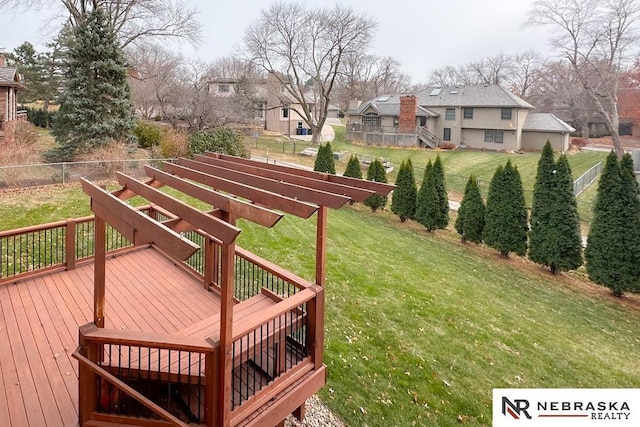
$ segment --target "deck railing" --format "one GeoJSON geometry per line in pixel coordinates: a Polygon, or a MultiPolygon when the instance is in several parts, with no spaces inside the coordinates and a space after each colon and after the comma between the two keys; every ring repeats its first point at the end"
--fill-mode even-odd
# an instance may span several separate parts
{"type": "MultiPolygon", "coordinates": [[[[77,261],[86,261],[94,257],[94,216],[61,221],[35,226],[0,232],[0,283],[18,280],[37,274],[43,274],[55,270],[74,269],[77,261]]],[[[106,247],[107,251],[112,252],[132,247],[132,243],[109,225],[107,229],[106,247]]],[[[142,211],[149,212],[151,208],[145,207],[142,211]]]]}
{"type": "Polygon", "coordinates": [[[81,424],[88,420],[95,412],[115,417],[161,418],[178,425],[210,423],[213,418],[212,408],[206,404],[215,393],[216,373],[215,362],[216,350],[212,344],[206,340],[175,336],[169,336],[132,331],[118,331],[96,328],[91,323],[80,328],[80,345],[73,356],[81,363],[80,378],[80,395],[88,397],[81,400],[80,413],[81,424]]]}
{"type": "MultiPolygon", "coordinates": [[[[140,416],[165,419],[171,422],[213,424],[214,402],[218,351],[217,342],[189,337],[143,333],[125,330],[93,329],[85,334],[81,329],[80,347],[75,356],[81,363],[80,385],[85,388],[81,396],[95,396],[88,402],[83,398],[80,413],[107,413],[117,417],[140,416]]],[[[314,315],[323,302],[321,291],[310,282],[244,249],[236,247],[234,295],[237,301],[243,301],[263,293],[278,303],[234,328],[231,357],[233,394],[227,397],[234,421],[247,416],[272,400],[275,391],[282,391],[310,372],[321,358],[315,345],[317,331],[314,315]]],[[[89,262],[94,255],[94,216],[0,232],[0,284],[55,271],[75,268],[76,263],[89,262]]],[[[221,249],[213,239],[197,231],[181,233],[201,247],[184,265],[203,279],[206,286],[218,287],[221,279],[221,249]]],[[[132,244],[115,230],[107,226],[106,248],[111,253],[132,248],[132,244]]],[[[143,207],[143,211],[161,221],[172,219],[152,207],[143,207]]]]}

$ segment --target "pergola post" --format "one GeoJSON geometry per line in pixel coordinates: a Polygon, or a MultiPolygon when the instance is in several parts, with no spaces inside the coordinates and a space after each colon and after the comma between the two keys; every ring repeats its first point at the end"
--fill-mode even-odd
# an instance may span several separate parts
{"type": "MultiPolygon", "coordinates": [[[[219,425],[225,427],[230,425],[231,404],[233,399],[232,379],[233,357],[233,341],[232,331],[233,319],[235,264],[235,243],[222,245],[221,264],[221,298],[219,359],[218,376],[219,386],[217,408],[218,406],[219,425]]],[[[232,216],[225,212],[222,219],[228,222],[234,221],[232,216]]]]}
{"type": "Polygon", "coordinates": [[[106,264],[106,226],[105,222],[101,217],[96,215],[94,227],[94,324],[100,328],[104,328],[105,315],[104,311],[105,303],[105,286],[106,264]]]}
{"type": "Polygon", "coordinates": [[[315,283],[321,286],[325,286],[326,276],[326,256],[327,234],[327,228],[328,208],[325,206],[320,206],[317,212],[317,220],[316,253],[315,283]]]}

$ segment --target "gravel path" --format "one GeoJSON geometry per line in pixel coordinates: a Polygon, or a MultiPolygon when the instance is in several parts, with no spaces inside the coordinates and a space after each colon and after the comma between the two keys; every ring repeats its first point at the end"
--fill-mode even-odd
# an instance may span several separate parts
{"type": "Polygon", "coordinates": [[[329,409],[316,395],[314,395],[306,401],[306,415],[303,424],[296,420],[293,416],[289,416],[285,422],[285,427],[345,427],[345,424],[336,416],[329,409]]]}

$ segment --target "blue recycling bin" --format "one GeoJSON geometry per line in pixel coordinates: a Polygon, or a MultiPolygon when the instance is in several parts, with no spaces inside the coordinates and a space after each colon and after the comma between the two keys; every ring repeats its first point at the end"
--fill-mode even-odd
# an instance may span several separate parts
{"type": "Polygon", "coordinates": [[[307,135],[307,128],[301,128],[301,135],[307,135]]]}

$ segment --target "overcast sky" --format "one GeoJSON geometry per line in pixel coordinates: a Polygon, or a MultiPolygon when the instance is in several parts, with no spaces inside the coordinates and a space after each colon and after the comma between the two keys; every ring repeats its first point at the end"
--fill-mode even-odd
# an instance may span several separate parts
{"type": "MultiPolygon", "coordinates": [[[[379,24],[371,52],[383,56],[390,56],[399,61],[403,71],[411,76],[414,83],[426,81],[432,70],[448,65],[457,66],[502,52],[515,53],[535,49],[546,55],[551,54],[544,29],[523,28],[532,0],[341,0],[341,4],[372,15],[379,24]]],[[[208,61],[233,53],[241,47],[244,30],[257,19],[262,9],[271,3],[259,0],[234,0],[228,1],[186,0],[200,10],[204,42],[197,50],[184,45],[180,49],[188,58],[195,57],[208,61]]],[[[46,50],[44,44],[51,32],[44,29],[48,20],[57,15],[54,10],[10,13],[3,9],[0,13],[2,25],[0,29],[0,48],[10,51],[25,41],[33,43],[38,51],[46,50]],[[8,25],[3,15],[8,15],[8,25]]],[[[309,0],[305,3],[311,6],[324,6],[330,3],[319,0],[309,0]]]]}

